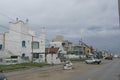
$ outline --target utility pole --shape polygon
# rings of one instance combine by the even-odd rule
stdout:
[[[50,52],[50,44],[48,38],[47,40],[46,38],[45,43],[49,43],[47,44],[46,45],[46,46],[48,49],[46,53],[45,54],[45,62],[47,62],[47,56]]]
[[[31,55],[32,53],[32,63],[33,61],[33,40],[34,36],[32,36],[32,40],[31,44],[32,50]]]
[[[5,49],[5,32],[3,35],[3,49]]]

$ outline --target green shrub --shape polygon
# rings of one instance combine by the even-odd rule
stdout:
[[[83,58],[84,59],[76,58],[72,58],[69,60],[74,61],[85,61],[87,59]]]
[[[22,64],[18,64],[6,65],[0,65],[0,70],[5,70],[3,71],[10,70],[23,69],[27,68],[38,67],[42,67],[47,65],[49,64],[43,63],[20,63]]]

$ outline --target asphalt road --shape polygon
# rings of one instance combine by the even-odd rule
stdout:
[[[88,70],[88,71],[83,73],[79,75],[79,74],[71,79],[72,80],[120,80],[120,59],[114,59],[114,60],[108,63],[103,65],[98,68],[92,69],[93,70]]]

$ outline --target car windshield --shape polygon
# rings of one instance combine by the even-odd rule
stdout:
[[[95,59],[93,57],[89,57],[86,59],[90,60]]]

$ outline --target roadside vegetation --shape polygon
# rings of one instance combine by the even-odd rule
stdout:
[[[49,65],[45,63],[20,63],[22,64],[18,64],[6,65],[0,65],[0,70],[7,71],[12,70],[25,69],[36,67],[41,67]]]
[[[71,58],[70,61],[75,62],[76,61],[77,62],[78,61],[83,62],[87,59],[85,58]]]
[[[14,70],[27,69],[37,67],[41,67],[49,65],[50,64],[44,63],[20,63],[22,64],[18,64],[4,65],[0,65],[0,70],[7,71]],[[86,60],[87,59],[83,59],[77,58],[79,59],[75,58],[73,58],[69,59],[69,60],[73,62],[79,62],[77,61],[82,62]],[[62,59],[63,61],[68,60],[68,59]]]

